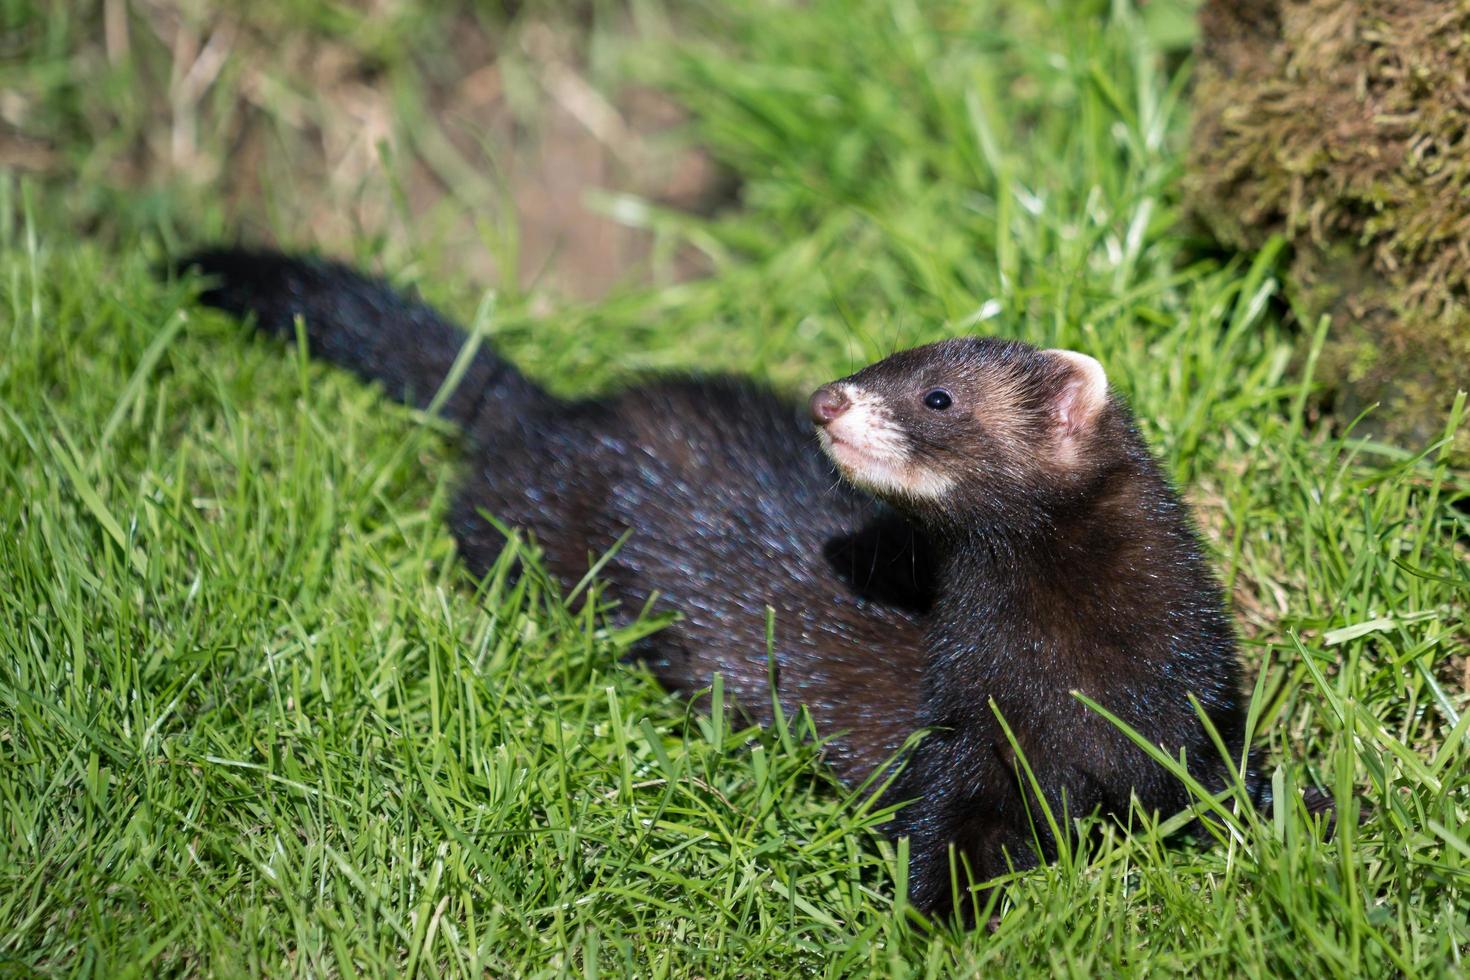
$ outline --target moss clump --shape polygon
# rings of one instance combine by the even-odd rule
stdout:
[[[1465,0],[1207,0],[1203,8],[1189,189],[1191,204],[1220,240],[1236,248],[1256,249],[1272,234],[1283,234],[1294,246],[1288,284],[1294,300],[1311,318],[1331,314],[1333,325],[1320,373],[1337,391],[1337,413],[1347,419],[1376,401],[1382,404],[1366,423],[1373,433],[1412,444],[1439,436],[1457,388],[1470,388],[1470,3]],[[1470,461],[1470,431],[1461,431],[1455,452],[1460,463]]]

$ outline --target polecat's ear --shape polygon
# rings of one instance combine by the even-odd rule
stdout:
[[[1085,354],[1063,349],[1052,349],[1043,352],[1065,364],[1066,374],[1054,401],[1054,416],[1059,434],[1065,440],[1073,439],[1088,429],[1108,402],[1108,381],[1103,368],[1097,360]]]

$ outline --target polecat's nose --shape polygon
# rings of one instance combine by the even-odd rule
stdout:
[[[816,425],[824,426],[843,414],[850,406],[849,400],[841,390],[833,386],[829,385],[818,389],[811,397],[809,407],[811,418]]]

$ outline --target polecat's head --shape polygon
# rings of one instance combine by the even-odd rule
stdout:
[[[847,479],[904,510],[919,516],[1003,511],[1015,514],[1019,502],[1059,501],[1096,471],[1115,441],[1101,436],[1113,404],[1103,367],[1092,357],[1067,350],[1040,350],[1022,343],[991,338],[960,338],[897,353],[842,380],[823,386],[811,396],[810,409],[823,448]]]

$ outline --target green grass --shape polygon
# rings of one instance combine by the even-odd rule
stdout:
[[[632,78],[667,89],[692,112],[688,133],[743,179],[739,207],[706,219],[606,196],[592,202],[654,230],[652,284],[575,306],[498,282],[489,324],[501,346],[562,391],[585,391],[648,368],[729,367],[807,388],[898,346],[969,331],[1086,349],[1100,358],[1196,507],[1242,625],[1260,735],[1283,789],[1318,784],[1373,812],[1327,841],[1300,811],[1225,816],[1203,840],[1167,844],[1147,828],[1016,879],[997,931],[925,928],[901,910],[902,855],[875,828],[880,818],[825,776],[800,722],[759,733],[687,709],[619,659],[639,630],[619,632],[536,576],[469,581],[440,522],[457,463],[442,427],[193,305],[188,287],[158,284],[149,269],[181,240],[224,234],[238,214],[205,187],[135,186],[113,164],[151,125],[143,106],[169,55],[136,39],[134,61],[97,69],[100,11],[0,4],[9,22],[43,24],[2,76],[64,163],[48,177],[0,176],[0,966],[13,974],[427,975],[1110,974],[1465,975],[1470,942],[1469,482],[1443,465],[1443,443],[1404,449],[1359,442],[1309,398],[1312,340],[1275,301],[1277,256],[1215,258],[1177,209],[1189,65],[1179,59],[1181,13],[1163,3],[818,1],[681,8],[634,4],[635,34],[593,28],[609,84]],[[275,31],[333,38],[374,57],[413,113],[415,84],[436,67],[438,8],[387,31],[347,8],[277,0],[258,15]],[[377,234],[327,243],[420,285],[467,320],[480,300],[476,284],[444,274],[446,246],[400,202]],[[259,206],[287,240],[318,241],[290,206],[305,190],[282,183]],[[657,259],[679,245],[704,252],[713,274],[693,283],[666,282]],[[287,160],[305,143],[281,129]]]

